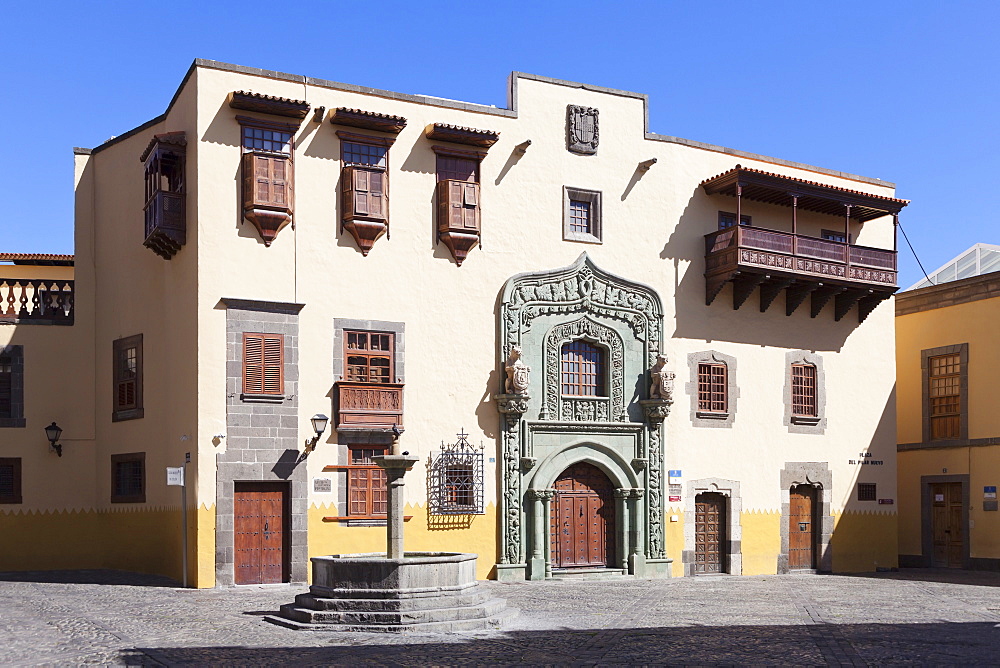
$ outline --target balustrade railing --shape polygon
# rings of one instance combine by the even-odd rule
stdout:
[[[802,235],[795,235],[790,233],[747,226],[735,226],[706,235],[706,253],[710,255],[732,247],[758,250],[842,264],[847,264],[849,251],[850,265],[892,271],[896,271],[896,251],[854,245]]]
[[[0,278],[0,322],[11,322],[29,324],[43,324],[72,325],[74,318],[74,301],[75,289],[73,280],[23,279]]]
[[[361,383],[345,381],[338,381],[337,386],[338,405],[337,410],[337,429],[389,429],[395,424],[402,429],[403,423],[403,384]]]

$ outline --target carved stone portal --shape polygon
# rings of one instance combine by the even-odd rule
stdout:
[[[587,155],[596,154],[599,141],[598,109],[594,108],[574,105],[567,105],[567,147],[570,152]]]

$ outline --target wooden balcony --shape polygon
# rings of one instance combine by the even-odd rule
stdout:
[[[393,383],[364,383],[341,381],[336,383],[337,412],[337,430],[364,430],[387,431],[394,425],[403,429],[403,384]]]
[[[0,322],[15,324],[52,325],[74,325],[74,308],[75,282],[70,280],[30,279],[16,279],[0,278]]]
[[[147,203],[145,210],[145,239],[143,245],[162,257],[169,260],[177,253],[186,242],[186,211],[184,194],[161,191],[157,191]]]
[[[810,316],[817,317],[827,303],[834,300],[834,318],[839,322],[857,303],[859,323],[863,321],[879,303],[896,292],[896,251],[858,246],[779,231],[739,225],[706,235],[706,304],[711,304],[727,282],[733,283],[733,308],[739,309],[756,288],[760,288],[760,312],[766,312],[781,291],[785,291],[785,315],[791,315],[808,297],[810,301]]]

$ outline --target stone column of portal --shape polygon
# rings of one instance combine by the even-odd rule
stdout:
[[[645,574],[645,555],[642,546],[644,539],[641,520],[643,513],[641,501],[644,495],[644,489],[638,488],[629,490],[629,501],[631,520],[630,532],[631,552],[629,559],[629,573],[642,578]]]
[[[545,575],[546,579],[552,579],[551,551],[551,543],[552,539],[551,532],[551,502],[555,494],[555,489],[544,490],[544,495],[542,496],[544,520],[543,519],[544,529],[543,553],[545,556]]]
[[[404,475],[419,459],[408,455],[385,455],[372,457],[373,462],[386,471],[387,487],[387,559],[402,559],[404,555]]]
[[[631,518],[630,513],[630,505],[627,500],[629,498],[630,488],[619,488],[615,490],[616,503],[617,507],[616,512],[616,516],[620,519],[621,525],[620,529],[616,531],[616,548],[618,557],[622,569],[628,572],[629,566],[629,543],[630,533],[629,526]]]
[[[532,534],[531,554],[528,564],[528,577],[532,580],[543,580],[545,576],[545,569],[542,543],[544,539],[543,495],[543,490],[528,489],[527,496],[532,502],[532,512],[534,523]]]

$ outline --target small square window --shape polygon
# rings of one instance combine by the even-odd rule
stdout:
[[[848,235],[845,235],[845,232],[832,230],[823,229],[821,232],[821,237],[823,240],[832,241],[840,243],[846,243],[852,238]]]
[[[21,481],[21,458],[0,458],[0,504],[18,504],[22,503]]]
[[[568,187],[564,187],[564,215],[563,236],[564,240],[591,243],[602,243],[602,226],[601,193],[597,191],[591,191]]]
[[[719,230],[726,229],[735,225],[736,219],[736,213],[718,211]],[[746,226],[751,226],[752,222],[751,216],[747,215],[740,215],[741,225]]]
[[[145,493],[145,453],[129,453],[125,454],[112,455],[112,486],[111,503],[142,503],[146,502]]]
[[[876,483],[858,483],[858,495],[857,497],[858,501],[875,501],[877,497],[877,488]]]

